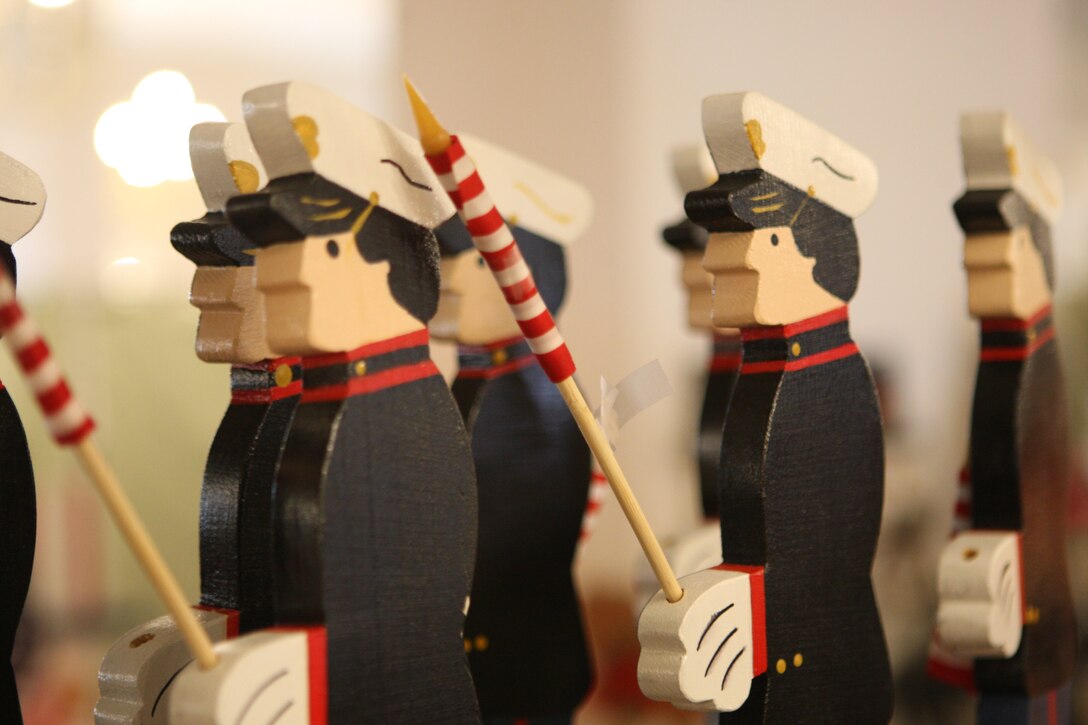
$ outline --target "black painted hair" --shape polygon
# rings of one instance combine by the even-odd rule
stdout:
[[[171,245],[181,254],[198,266],[251,266],[254,262],[253,256],[245,252],[254,246],[244,235],[230,224],[222,212],[210,212],[202,218],[177,224],[171,231]]]
[[[1019,193],[1010,189],[992,190],[969,190],[954,203],[953,210],[962,229],[966,234],[1009,231],[1020,226],[1028,226],[1033,243],[1042,257],[1048,285],[1053,292],[1055,278],[1050,225]]]
[[[561,245],[517,225],[510,225],[511,229],[523,258],[531,271],[537,288],[550,312],[556,314],[564,302],[567,283],[565,253]],[[455,256],[474,247],[471,236],[459,216],[455,215],[438,227],[435,231],[442,256]]]
[[[662,234],[665,243],[682,253],[705,251],[708,239],[708,230],[686,218],[663,229]]]
[[[685,201],[685,211],[690,219],[710,232],[742,232],[775,227],[790,227],[800,254],[816,260],[813,272],[814,280],[826,291],[845,302],[849,301],[856,292],[860,269],[858,242],[852,218],[837,211],[807,193],[760,169],[723,174],[713,186],[687,194]]]
[[[274,180],[261,192],[233,197],[227,204],[227,218],[257,247],[296,242],[310,236],[330,235],[350,231],[371,205],[369,201],[315,173],[304,173]],[[388,284],[393,298],[415,318],[425,323],[433,316],[437,308],[439,279],[439,257],[434,232],[382,208],[380,199],[356,235],[356,243],[361,256],[369,262],[389,261]]]

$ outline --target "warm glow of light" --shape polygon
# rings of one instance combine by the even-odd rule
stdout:
[[[67,6],[72,4],[75,0],[28,0],[33,5],[45,8],[58,8]]]
[[[197,103],[193,88],[184,75],[174,71],[158,71],[143,78],[134,90],[131,99],[111,106],[102,114],[95,128],[94,141],[96,151],[103,162],[118,171],[126,183],[140,187],[153,186],[169,180],[184,181],[192,178],[188,147],[188,135],[192,126],[199,122],[225,120],[223,114],[212,105]]]
[[[112,262],[112,266],[129,266],[141,264],[140,260],[135,257],[131,256],[127,256],[118,259]]]

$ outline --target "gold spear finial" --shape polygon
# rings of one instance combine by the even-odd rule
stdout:
[[[418,130],[420,141],[424,151],[428,155],[435,155],[445,152],[450,146],[452,142],[449,134],[442,126],[405,73],[403,79]]]

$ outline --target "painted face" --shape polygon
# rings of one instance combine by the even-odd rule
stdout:
[[[250,363],[273,357],[266,338],[264,297],[256,288],[255,267],[219,266],[198,266],[194,275],[190,297],[191,304],[200,310],[196,343],[197,354],[200,359],[209,362]]]
[[[311,236],[297,242],[280,244],[258,250],[256,256],[257,286],[266,296],[269,345],[280,354],[306,355],[351,350],[363,345],[421,329],[424,325],[412,316],[393,299],[388,283],[389,261],[369,263],[360,255],[353,232],[346,231],[333,235]]]
[[[1026,320],[1051,300],[1051,296],[1042,257],[1032,240],[1030,229],[1026,226],[1019,226],[1010,231],[967,234],[965,241],[965,255],[964,262],[968,275],[968,304],[970,314],[975,317],[1011,317]]]
[[[438,309],[430,324],[431,333],[437,338],[456,341],[462,344],[480,345],[520,335],[520,330],[498,285],[483,259],[475,249],[468,249],[454,256],[443,257],[441,264],[441,282]]]
[[[712,320],[716,327],[737,327],[790,324],[842,306],[844,302],[820,287],[813,278],[814,259],[803,256],[798,249],[791,228],[784,226],[745,232],[711,233],[701,266],[713,276]]]

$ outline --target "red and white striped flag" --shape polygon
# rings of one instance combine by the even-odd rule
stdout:
[[[552,382],[558,383],[572,376],[575,371],[574,361],[551,315],[537,289],[530,270],[523,258],[512,233],[507,226],[488,193],[472,159],[466,153],[457,136],[451,135],[449,148],[437,154],[428,154],[426,158],[453,202],[472,237],[474,243],[498,282],[520,328],[541,366]]]
[[[13,281],[6,270],[0,270],[0,332],[15,356],[43,412],[50,432],[60,445],[73,445],[82,442],[94,429],[94,422],[72,393],[58,365],[33,320],[28,317],[18,302]]]

